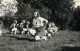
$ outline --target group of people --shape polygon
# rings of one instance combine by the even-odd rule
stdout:
[[[50,37],[50,39],[53,33],[54,35],[57,31],[58,29],[59,28],[55,26],[54,22],[48,22],[48,20],[44,18],[41,17],[39,13],[40,12],[35,11],[34,14],[34,18],[32,22],[32,27],[31,28],[29,27],[30,23],[28,20],[22,20],[21,23],[19,23],[18,25],[17,20],[14,20],[12,25],[10,26],[10,30],[11,34],[15,34],[16,36],[17,30],[19,30],[21,34],[26,34],[24,33],[33,35],[35,40],[46,40],[47,42],[47,37]]]

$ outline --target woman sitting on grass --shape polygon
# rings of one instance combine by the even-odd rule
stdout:
[[[48,20],[40,16],[39,12],[37,11],[35,11],[34,14],[33,22],[32,22],[34,30],[35,28],[36,30],[36,31],[41,27],[45,27],[46,24],[47,26]]]

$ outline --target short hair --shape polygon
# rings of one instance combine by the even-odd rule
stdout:
[[[34,11],[34,13],[37,13],[37,17],[41,16],[40,15],[39,11]]]

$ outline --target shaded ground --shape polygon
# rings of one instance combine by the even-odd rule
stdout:
[[[0,51],[72,51],[73,50],[74,51],[75,48],[75,51],[80,51],[79,46],[80,48],[80,32],[65,31],[61,31],[59,30],[56,35],[53,36],[52,39],[48,39],[47,43],[46,41],[36,41],[38,42],[34,41],[34,38],[32,36],[28,35],[22,35],[18,34],[16,35],[10,34],[9,35],[8,30],[3,30],[3,33],[1,37],[0,38]]]

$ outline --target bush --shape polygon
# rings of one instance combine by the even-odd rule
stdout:
[[[80,29],[80,6],[78,6],[75,10],[73,14],[73,18],[70,24],[70,26],[72,30],[75,30],[79,31]]]
[[[61,0],[57,1],[59,0],[55,0],[51,2],[50,3],[53,5],[51,6],[52,12],[53,13],[51,19],[51,20],[55,22],[57,26],[61,29],[69,29],[70,27],[69,26],[71,19],[72,21],[73,15],[73,2],[74,4],[73,0]],[[52,4],[52,3],[53,3],[54,4]],[[53,6],[53,7],[52,8],[52,6]]]

